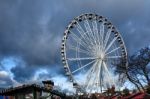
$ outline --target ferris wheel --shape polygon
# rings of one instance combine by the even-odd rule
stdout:
[[[107,88],[112,87],[110,86],[115,85],[115,76],[114,72],[116,68],[117,68],[115,64],[118,64],[122,58],[124,64],[126,64],[127,58],[127,53],[126,48],[124,44],[124,42],[120,34],[112,24],[112,23],[105,18],[105,17],[97,15],[98,14],[82,14],[72,20],[65,30],[62,42],[61,52],[62,60],[66,74],[70,80],[76,88],[81,89],[89,93],[97,92],[101,92]]]

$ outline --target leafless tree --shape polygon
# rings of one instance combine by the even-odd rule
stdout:
[[[120,62],[117,67],[116,72],[120,74],[124,74],[125,75],[123,79],[128,78],[128,80],[134,84],[139,90],[142,89],[144,90],[144,86],[146,85],[150,86],[150,47],[147,47],[143,48],[139,51],[133,55],[128,58],[128,62],[127,67],[124,63],[123,65],[123,60],[121,61]]]

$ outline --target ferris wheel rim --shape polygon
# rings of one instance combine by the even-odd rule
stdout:
[[[98,14],[94,14],[88,13],[90,14],[83,14],[77,17],[72,21],[70,23],[66,29],[64,33],[63,39],[62,42],[61,52],[62,58],[62,63],[63,61],[65,71],[69,78],[72,82],[76,82],[73,76],[73,74],[75,71],[72,72],[70,69],[68,62],[68,60],[73,60],[73,58],[67,58],[66,55],[66,41],[68,37],[68,36],[70,33],[70,29],[74,27],[77,23],[83,21],[85,16],[88,17],[89,20],[93,20],[94,19],[98,21],[104,21],[106,26],[108,27],[106,28],[112,28],[112,31],[110,32],[114,33],[114,35],[118,36],[114,39],[112,40],[116,41],[114,40],[118,40],[118,41],[120,44],[120,46],[113,50],[112,51],[116,50],[120,48],[121,48],[123,55],[120,57],[123,58],[123,61],[124,59],[126,64],[127,57],[127,53],[125,45],[123,40],[120,34],[112,24],[113,23],[109,22],[108,21],[105,17],[101,16],[96,15]],[[88,57],[90,58],[86,58],[88,59],[92,59],[92,57]],[[99,58],[97,57],[93,57],[93,59]],[[106,54],[112,53],[111,52],[111,51],[107,53]],[[108,57],[110,58],[114,58],[115,56],[113,57]],[[109,48],[109,47],[106,50],[106,52]],[[82,58],[81,58],[79,59],[84,59]]]

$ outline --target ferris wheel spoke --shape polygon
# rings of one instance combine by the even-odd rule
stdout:
[[[96,81],[97,85],[96,84],[97,88],[100,84],[101,71],[102,61],[101,59],[98,65],[98,69],[97,67],[96,71],[97,69],[96,74],[97,74],[95,78],[95,83]]]
[[[94,60],[98,58],[95,57],[88,57],[84,58],[68,58],[66,59],[72,61],[83,60]]]
[[[103,61],[97,62],[99,61],[95,62],[95,63],[92,67],[88,73],[88,78],[86,83],[87,87],[87,89],[90,87],[94,86],[98,87],[100,83],[100,77],[99,79],[101,70],[102,62]]]
[[[95,20],[92,22],[93,30],[93,34],[95,38],[95,42],[97,45],[101,45],[99,43],[98,37],[99,39],[98,33],[97,22]]]
[[[75,33],[71,32],[73,31],[70,31],[72,35],[72,38],[78,43],[85,48],[87,48],[87,44],[85,43],[86,42],[81,39],[76,35],[75,34]]]
[[[96,66],[95,64],[94,72],[91,74],[93,74],[92,78],[87,81],[92,81],[90,82],[88,87],[91,87],[93,86],[97,88],[94,88],[96,92],[97,89],[97,92],[100,88],[100,77],[99,79],[100,75],[99,77],[100,74],[99,74],[101,70],[100,69],[102,68],[100,68],[102,64],[101,63],[103,61],[97,62]],[[90,86],[90,85],[91,85],[92,86]]]
[[[90,37],[87,36],[87,32],[84,31],[84,30],[78,22],[77,23],[77,29],[83,39],[88,43],[90,42]]]
[[[104,42],[104,48],[105,48],[109,40],[111,32],[112,29],[109,29],[106,34],[106,36]]]
[[[85,17],[86,20],[84,21],[84,25],[86,29],[88,35],[92,44],[94,45],[95,41],[94,42],[95,38],[92,31],[89,23],[86,16]]]
[[[103,64],[104,68],[108,75],[108,79],[110,77],[110,73],[105,62],[103,62]]]
[[[77,29],[80,34],[81,36],[83,32],[83,35],[85,31],[84,30],[78,22],[76,20],[77,24]]]
[[[121,58],[123,56],[109,56],[106,58],[112,59],[117,58]]]
[[[87,75],[87,78],[85,83],[86,85],[87,90],[92,83],[93,81],[93,73],[95,70],[95,66],[96,68],[97,60],[93,65],[92,67],[91,65],[91,67],[88,71],[86,75]],[[94,74],[94,76],[95,76],[95,75]]]
[[[83,47],[88,50],[90,50],[89,46],[88,45],[90,44],[88,43],[83,39],[79,39],[81,38],[77,36],[74,32],[70,31],[73,39]]]
[[[118,38],[116,37],[115,37],[106,48],[105,52],[107,52],[116,40]]]
[[[78,22],[77,26],[77,30],[83,39],[85,40],[86,35],[85,37],[85,34],[84,36],[85,32],[81,26],[80,26]],[[88,41],[87,39],[86,43]]]
[[[93,32],[94,36],[96,37],[98,33],[98,29],[97,29],[97,22],[95,21],[92,22],[92,26],[93,26],[93,31],[95,31]],[[95,33],[95,34],[94,33]]]
[[[96,61],[97,60],[94,60],[90,62],[79,68],[73,71],[72,73],[74,73],[88,66]]]
[[[99,90],[102,92],[103,80],[102,76],[103,78],[103,70],[102,65],[103,67],[103,61],[101,61],[101,65],[99,74],[99,78],[100,88]]]
[[[82,53],[86,53],[84,54],[91,56],[91,53],[89,51],[83,50],[83,49],[72,46],[69,46],[69,49]]]
[[[106,55],[110,54],[121,48],[120,46],[116,48],[105,54]]]
[[[112,78],[113,78],[110,71],[109,71],[105,62],[103,62],[104,68],[106,71],[108,75],[107,74],[107,78],[111,81],[109,81],[109,86],[114,85],[114,82]]]
[[[103,47],[104,34],[104,24],[103,22],[100,26],[100,34],[101,40],[100,41]]]

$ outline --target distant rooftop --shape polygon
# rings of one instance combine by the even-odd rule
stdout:
[[[52,94],[57,95],[63,97],[65,96],[65,94],[60,92],[56,90],[46,89],[48,88],[35,84],[23,84],[25,85],[14,87],[12,87],[4,89],[0,89],[0,95],[8,96],[10,96],[8,95],[13,96],[18,93],[24,93],[35,90],[40,91],[46,92],[50,92]],[[49,83],[49,81],[42,81],[45,83]]]
[[[42,81],[43,84],[50,84],[54,86],[54,82],[51,80],[45,80],[47,81]]]

